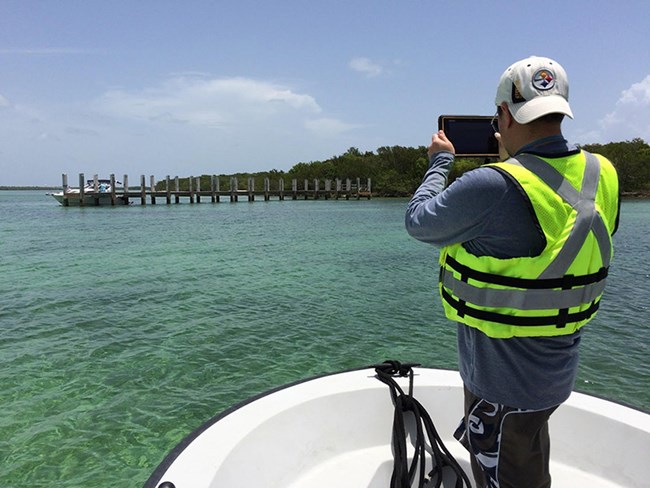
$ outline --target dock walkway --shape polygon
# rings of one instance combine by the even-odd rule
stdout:
[[[84,188],[86,184],[85,176],[82,172],[79,176],[79,193],[66,193],[69,188],[67,174],[62,174],[62,182],[64,193],[62,205],[68,206],[71,198],[75,199],[74,205],[105,205],[130,204],[139,201],[140,205],[155,204],[160,201],[167,204],[180,203],[182,198],[192,203],[199,203],[203,200],[218,204],[223,198],[237,203],[240,199],[251,202],[259,197],[266,201],[273,199],[281,200],[290,199],[294,200],[341,199],[371,199],[371,178],[367,179],[366,184],[362,185],[361,178],[351,179],[320,180],[315,178],[310,187],[309,180],[305,179],[302,188],[298,188],[298,179],[292,179],[291,189],[286,189],[284,178],[277,180],[277,186],[272,187],[270,179],[264,178],[264,189],[255,190],[255,179],[249,176],[246,188],[240,189],[238,177],[230,177],[228,189],[221,189],[221,178],[215,175],[210,176],[210,189],[201,189],[201,177],[189,176],[188,181],[188,188],[181,190],[179,177],[170,178],[168,175],[163,181],[156,183],[154,176],[150,176],[148,187],[144,175],[140,176],[140,187],[130,187],[128,175],[124,175],[122,183],[116,181],[114,173],[110,175],[110,198],[84,198]],[[98,175],[94,175],[92,196],[101,195]]]

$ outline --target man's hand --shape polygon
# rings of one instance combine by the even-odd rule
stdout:
[[[446,136],[443,130],[439,130],[439,131],[433,134],[431,143],[428,148],[428,156],[430,157],[434,154],[438,152],[445,151],[455,154],[455,149],[453,145]]]

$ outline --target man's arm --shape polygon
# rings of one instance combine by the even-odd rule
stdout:
[[[486,226],[491,219],[495,206],[499,204],[507,189],[506,181],[498,172],[488,168],[480,168],[465,174],[446,189],[448,174],[454,162],[454,147],[446,138],[443,132],[439,132],[433,135],[431,144],[428,151],[430,162],[429,167],[420,186],[416,191],[408,205],[405,220],[406,229],[411,236],[421,241],[440,246],[469,241],[485,234]]]
[[[463,198],[462,194],[467,191],[462,184],[455,184],[446,190],[448,174],[453,164],[454,158],[453,154],[449,152],[438,152],[431,156],[430,165],[421,184],[414,194],[408,205],[405,220],[406,231],[413,237],[421,241],[441,246],[468,240],[475,237],[478,233],[476,227],[482,223],[476,219],[477,215],[471,198]],[[470,186],[472,178],[467,178],[465,174],[463,180],[469,180]]]

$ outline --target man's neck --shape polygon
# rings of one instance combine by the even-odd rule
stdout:
[[[518,130],[513,134],[515,139],[514,155],[522,152],[522,148],[537,144],[540,141],[548,139],[556,140],[560,139],[564,139],[562,134],[560,124],[551,126],[545,124],[540,126],[538,125],[531,124],[529,125],[519,125]]]
[[[561,133],[554,135],[546,136],[528,143],[524,145],[517,150],[515,155],[525,152],[551,152],[556,153],[558,148],[562,148],[568,150],[568,143]]]

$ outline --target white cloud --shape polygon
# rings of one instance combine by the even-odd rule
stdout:
[[[100,133],[96,130],[83,127],[70,126],[65,128],[65,133],[76,136],[98,136]]]
[[[320,136],[329,137],[336,136],[353,129],[358,128],[362,126],[347,123],[333,118],[319,118],[305,121],[305,127],[310,131]]]
[[[5,97],[0,94],[0,109],[10,107],[11,104],[10,103]]]
[[[650,74],[645,79],[638,83],[633,84],[629,89],[623,91],[618,103],[620,104],[639,103],[645,106],[650,105]]]
[[[382,67],[378,64],[372,61],[368,58],[362,57],[352,58],[348,64],[349,67],[354,71],[364,74],[369,77],[374,77],[380,75],[383,71]]]
[[[604,116],[599,122],[599,127],[595,130],[582,134],[580,138],[587,142],[600,142],[604,143],[641,138],[650,143],[650,74],[641,81],[633,84],[628,89],[623,90],[613,110]]]
[[[229,173],[237,171],[257,171],[274,167],[285,169],[299,161],[312,160],[335,154],[350,146],[358,146],[359,126],[348,123],[341,116],[328,114],[311,95],[286,84],[243,78],[215,78],[193,73],[176,75],[149,87],[139,89],[115,87],[87,102],[31,106],[11,99],[6,110],[0,108],[0,132],[6,136],[7,144],[3,145],[3,160],[27,161],[24,168],[17,168],[12,177],[15,182],[33,182],[34,174],[38,174],[41,182],[58,182],[62,171],[71,174],[78,172],[109,174],[188,174]]]
[[[321,109],[312,96],[298,93],[288,87],[267,82],[238,77],[234,78],[209,79],[184,76],[170,78],[159,86],[138,91],[128,91],[120,89],[114,89],[107,92],[98,100],[96,105],[101,112],[116,116],[163,123],[179,123],[207,127],[222,127],[254,123],[289,114],[300,116],[307,114],[319,113]]]
[[[56,141],[60,141],[59,137],[48,132],[40,132],[36,138],[37,139],[41,141],[51,140]]]

